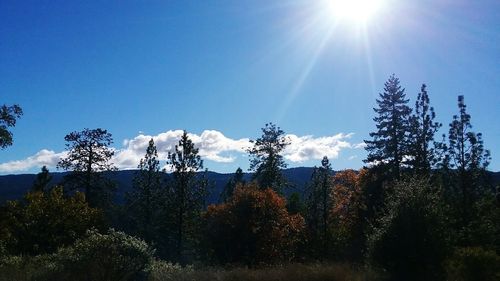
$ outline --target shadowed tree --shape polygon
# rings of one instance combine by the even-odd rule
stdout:
[[[308,193],[309,193],[307,201],[307,226],[313,248],[313,250],[325,257],[330,243],[330,226],[333,203],[332,192],[332,170],[331,165],[326,155],[321,162],[321,167],[314,169]]]
[[[484,187],[484,172],[489,164],[490,158],[490,152],[484,148],[482,137],[482,133],[476,133],[472,131],[472,126],[470,122],[471,116],[467,113],[463,95],[459,96],[458,100],[459,114],[453,116],[453,121],[449,124],[448,147],[448,155],[451,168],[456,169],[458,174],[457,181],[457,187],[460,191],[461,195],[461,201],[462,219],[468,220],[471,206],[473,202],[481,192],[481,187]]]
[[[136,234],[143,238],[146,242],[150,243],[158,238],[159,215],[161,211],[161,204],[162,178],[164,173],[160,168],[160,163],[158,159],[157,149],[154,143],[153,139],[150,139],[144,158],[140,160],[136,174],[133,180],[133,190],[126,194],[126,207],[131,218],[133,224],[132,228]]]
[[[221,195],[221,201],[223,202],[227,202],[232,196],[234,192],[234,190],[238,184],[245,184],[244,175],[243,170],[239,167],[238,167],[235,173],[229,180],[226,184],[223,191]]]
[[[198,226],[200,213],[204,205],[204,201],[207,193],[205,180],[197,178],[197,172],[203,169],[203,161],[198,154],[199,151],[193,143],[185,130],[173,153],[168,154],[168,163],[173,171],[173,178],[169,185],[168,198],[170,199],[169,206],[172,215],[171,230],[175,232],[174,235],[175,259],[182,264],[186,263],[185,251],[188,250],[188,244],[194,243],[195,230]]]
[[[441,125],[440,123],[434,121],[436,115],[432,106],[431,108],[429,98],[425,84],[423,84],[417,98],[415,105],[415,111],[410,120],[410,154],[412,158],[410,161],[415,172],[420,175],[429,175],[432,166],[436,161],[435,154],[435,148],[430,146],[434,143],[434,134],[440,129]]]
[[[408,147],[409,120],[411,108],[407,106],[408,100],[404,92],[400,85],[400,80],[393,75],[385,83],[384,92],[380,94],[380,99],[376,100],[379,108],[373,108],[377,116],[373,118],[376,124],[377,131],[370,133],[371,140],[365,140],[368,156],[363,162],[386,166],[392,178],[397,179],[400,177],[400,172],[405,156],[409,154]]]
[[[13,127],[16,125],[16,121],[23,115],[23,111],[19,105],[14,105],[10,106],[4,105],[0,109],[0,150],[12,145],[13,141],[13,134],[9,131],[8,127]]]
[[[110,204],[112,193],[114,189],[113,183],[102,175],[102,172],[116,170],[114,166],[110,161],[115,152],[109,146],[113,143],[112,139],[112,135],[105,130],[99,128],[97,129],[85,129],[79,132],[73,132],[65,136],[67,152],[67,156],[59,161],[57,167],[73,172],[65,177],[65,187],[68,186],[73,189],[83,189],[90,206],[95,206],[104,207]]]
[[[284,131],[272,123],[267,123],[262,130],[262,136],[256,140],[251,141],[254,146],[248,149],[249,156],[251,157],[249,170],[254,172],[253,178],[261,188],[270,188],[281,194],[283,188],[288,184],[282,173],[282,169],[285,169],[287,166],[281,154],[286,147],[290,144],[290,140],[284,135]]]
[[[52,179],[52,177],[49,172],[49,171],[46,166],[41,167],[41,172],[37,174],[35,181],[34,181],[32,190],[34,191],[47,192],[49,188],[49,184]]]

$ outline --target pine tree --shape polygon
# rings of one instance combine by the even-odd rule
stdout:
[[[244,175],[243,170],[239,167],[238,167],[235,173],[229,180],[226,184],[223,191],[221,195],[221,201],[223,202],[227,202],[232,196],[237,185],[241,184],[245,184]]]
[[[449,133],[448,138],[449,142],[448,149],[448,155],[451,168],[455,168],[458,173],[458,187],[461,193],[462,203],[463,218],[467,219],[473,199],[481,192],[482,179],[484,179],[484,171],[489,164],[490,158],[490,152],[484,148],[482,137],[482,133],[476,133],[472,131],[472,126],[470,122],[471,116],[467,113],[463,95],[459,95],[458,100],[459,115],[453,115],[453,120],[449,125]]]
[[[172,230],[176,232],[173,234],[176,254],[174,258],[183,265],[186,261],[186,257],[184,253],[187,249],[188,244],[194,242],[194,231],[197,225],[201,210],[203,206],[207,191],[207,185],[205,180],[197,178],[197,172],[203,169],[203,161],[198,154],[199,150],[194,145],[185,130],[179,142],[175,147],[175,151],[168,154],[168,163],[171,167],[173,171],[173,178],[169,188],[169,208],[174,216],[172,223]]]
[[[332,180],[332,168],[326,155],[321,162],[321,167],[314,169],[311,181],[309,185],[307,204],[307,224],[313,245],[314,251],[320,252],[325,257],[330,241],[330,234],[329,229],[333,204],[332,196],[332,189],[333,185]]]
[[[392,178],[399,179],[401,172],[401,168],[408,153],[409,118],[411,113],[411,108],[407,106],[408,100],[404,92],[400,85],[400,81],[393,74],[385,84],[384,92],[380,94],[380,99],[377,99],[378,108],[373,108],[377,116],[372,119],[376,122],[377,131],[369,134],[374,140],[365,140],[368,155],[365,163],[385,166],[392,176]]]
[[[87,200],[91,207],[99,207],[106,208],[111,202],[112,193],[115,187],[113,183],[102,175],[102,172],[116,170],[115,166],[110,162],[115,152],[109,147],[113,142],[112,135],[105,130],[99,128],[97,129],[85,129],[79,132],[73,132],[65,136],[66,146],[68,152],[67,156],[59,161],[57,167],[62,169],[71,171],[71,173],[65,177],[65,187],[69,187],[73,189],[83,189]]]
[[[41,172],[37,174],[35,181],[34,181],[32,190],[35,192],[48,192],[49,186],[48,186],[52,178],[47,167],[43,166],[41,169]]]
[[[16,125],[16,121],[23,115],[23,111],[19,105],[14,105],[10,106],[4,105],[0,108],[0,150],[12,145],[13,141],[13,137],[12,133],[8,129],[9,127],[13,127]]]
[[[135,232],[147,242],[150,243],[157,238],[159,214],[162,208],[160,202],[162,187],[162,178],[164,173],[160,168],[160,162],[158,159],[157,149],[154,143],[153,139],[150,139],[144,158],[140,160],[136,174],[133,181],[133,190],[126,195],[126,205],[134,226]]]
[[[424,83],[415,103],[415,112],[410,118],[410,153],[411,158],[410,163],[417,174],[422,175],[429,175],[432,165],[436,162],[435,153],[435,148],[430,146],[434,143],[434,136],[441,126],[441,124],[434,121],[436,115],[433,107],[431,107],[429,97]]]
[[[281,154],[282,152],[290,143],[289,139],[284,135],[284,131],[272,123],[267,123],[262,130],[262,136],[255,141],[251,141],[254,145],[253,147],[248,149],[249,156],[251,157],[249,170],[254,171],[253,180],[256,180],[259,186],[264,189],[270,188],[281,194],[282,190],[288,183],[282,173],[282,169],[285,169],[287,166]]]

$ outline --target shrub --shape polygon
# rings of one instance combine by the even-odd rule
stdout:
[[[73,246],[58,251],[56,255],[56,262],[60,265],[59,270],[56,274],[64,280],[105,280],[109,281],[118,280],[140,280],[145,279],[153,258],[154,251],[143,241],[125,234],[111,229],[107,234],[101,234],[94,230],[89,231],[87,237],[82,239],[77,240]]]
[[[446,270],[449,280],[458,281],[471,281],[473,280],[490,281],[500,280],[500,256],[498,256],[494,250],[486,250],[479,247],[469,247],[467,248],[461,248],[455,251],[452,257],[447,260],[446,265]]]
[[[427,280],[438,279],[442,277],[442,263],[448,252],[448,244],[444,217],[440,207],[438,197],[430,187],[427,180],[416,179],[396,182],[392,193],[388,195],[385,206],[385,213],[380,217],[368,238],[368,251],[371,262],[375,265],[384,268],[390,272],[396,280]]]

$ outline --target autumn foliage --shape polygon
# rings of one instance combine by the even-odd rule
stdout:
[[[233,196],[227,203],[209,206],[207,212],[204,214],[206,245],[209,256],[216,262],[229,263],[238,263],[252,265],[277,263],[292,260],[295,250],[304,226],[304,219],[300,214],[290,215],[286,210],[286,200],[271,189],[261,189],[254,183],[250,184],[237,186]]]

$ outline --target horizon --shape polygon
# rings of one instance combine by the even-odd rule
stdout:
[[[322,156],[328,156],[335,170],[362,168],[366,153],[363,142],[375,128],[373,106],[387,79],[393,72],[399,78],[412,108],[421,84],[427,84],[432,107],[443,126],[435,138],[448,131],[448,124],[457,112],[457,96],[463,93],[474,131],[483,133],[485,148],[491,151],[490,171],[500,171],[500,135],[497,124],[490,116],[498,111],[500,80],[500,32],[494,27],[500,25],[500,2],[491,0],[475,3],[464,1],[403,1],[386,0],[384,5],[362,20],[351,14],[343,18],[331,12],[326,0],[310,1],[301,0],[276,3],[265,1],[246,1],[217,3],[153,2],[142,4],[125,1],[118,7],[110,3],[23,2],[5,1],[0,4],[0,37],[5,39],[0,47],[0,92],[4,93],[2,103],[20,105],[25,113],[13,128],[14,144],[0,152],[0,175],[37,173],[44,164],[52,171],[64,151],[64,135],[87,128],[103,128],[113,134],[117,166],[121,169],[133,168],[144,155],[147,141],[152,137],[160,141],[162,161],[181,130],[188,130],[198,147],[209,171],[232,173],[240,166],[246,172],[250,162],[245,152],[249,140],[258,138],[265,123],[272,122],[279,126],[294,140],[284,155],[289,167],[320,165]]]

